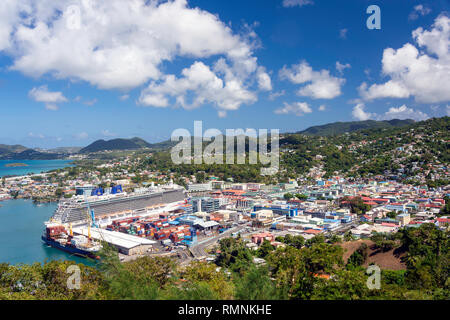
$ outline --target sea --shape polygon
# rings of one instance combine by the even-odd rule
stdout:
[[[49,247],[42,242],[41,237],[45,227],[44,222],[49,220],[57,206],[57,203],[34,204],[32,200],[17,199],[13,200],[0,201],[0,263],[19,264],[32,264],[36,262],[40,263],[53,260],[67,260],[93,266],[95,263],[88,259],[78,257],[57,249]],[[65,167],[73,166],[70,160],[0,160],[0,177],[5,176],[10,176],[25,175],[31,173],[35,174]],[[23,163],[28,165],[25,167],[4,167],[9,163]]]
[[[42,263],[46,261],[57,260],[67,260],[92,266],[96,263],[91,260],[78,257],[55,248],[49,247],[42,242],[41,237],[44,231],[44,222],[48,220],[52,215],[57,205],[56,203],[34,204],[32,200],[17,199],[13,200],[0,201],[0,263],[19,264],[32,264],[36,262]]]
[[[36,174],[62,168],[73,166],[71,163],[71,160],[0,160],[0,177],[7,176],[17,176],[26,175],[31,173]],[[6,167],[6,165],[13,163],[20,163],[25,164],[28,166],[14,167]]]

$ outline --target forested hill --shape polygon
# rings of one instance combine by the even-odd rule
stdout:
[[[80,153],[86,153],[103,151],[114,150],[129,150],[150,147],[150,144],[144,140],[139,138],[135,138],[131,139],[114,139],[107,141],[102,139],[96,141],[84,148],[80,150]]]
[[[120,150],[133,150],[145,148],[154,150],[152,151],[166,150],[177,144],[169,140],[157,143],[150,143],[140,138],[135,137],[131,139],[113,139],[108,141],[102,140],[98,140],[87,146],[79,151],[81,153],[86,153],[107,151]]]
[[[402,127],[413,124],[415,121],[410,119],[404,120],[393,119],[393,120],[380,121],[370,120],[363,121],[343,122],[338,122],[317,126],[313,126],[306,129],[296,133],[314,136],[327,136],[336,135],[353,132],[358,130],[369,129],[382,129],[391,128]]]
[[[448,151],[450,147],[450,117],[441,117],[413,123],[405,126],[389,128],[370,128],[333,136],[309,136],[302,134],[284,134],[279,142],[283,151],[282,164],[291,175],[300,174],[308,174],[313,167],[318,172],[325,172],[325,177],[330,176],[337,173],[355,177],[364,177],[380,175],[425,182],[425,180],[436,181],[445,179],[447,169],[450,162],[450,155]]]
[[[142,164],[150,169],[170,174],[175,173],[176,177],[194,175],[198,175],[197,179],[202,182],[209,174],[225,180],[232,177],[236,182],[263,182],[286,181],[290,178],[307,177],[312,179],[325,178],[336,175],[358,178],[363,177],[376,177],[403,180],[408,182],[433,186],[449,184],[447,172],[450,161],[450,117],[442,117],[419,122],[414,122],[405,126],[386,128],[375,128],[363,129],[338,135],[324,136],[313,136],[297,133],[280,135],[280,172],[275,176],[260,176],[261,164],[250,165],[202,164],[198,165],[192,164],[174,165],[168,152],[156,153]]]

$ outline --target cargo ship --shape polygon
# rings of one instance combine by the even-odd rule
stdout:
[[[82,235],[73,236],[72,232],[68,233],[64,226],[53,225],[55,226],[48,226],[45,232],[41,238],[45,244],[51,247],[85,258],[100,259],[98,253],[102,247],[100,243],[93,241],[87,237]]]
[[[45,223],[46,229],[42,239],[47,245],[76,255],[96,258],[101,245],[82,234],[73,236],[72,229],[76,232],[86,227],[104,231],[114,220],[157,215],[166,212],[175,212],[182,209],[185,204],[185,189],[170,182],[168,185],[138,189],[131,193],[123,192],[121,186],[116,186],[106,191],[100,188],[93,188],[85,186],[79,188],[76,195],[69,199],[61,199],[52,217]]]

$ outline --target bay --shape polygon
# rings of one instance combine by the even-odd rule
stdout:
[[[21,264],[19,263],[31,264],[35,262],[42,263],[46,261],[57,260],[68,260],[93,266],[95,263],[90,260],[71,255],[61,250],[49,247],[42,242],[41,237],[45,228],[44,224],[52,215],[57,205],[56,203],[48,203],[36,205],[30,200],[17,199],[17,200],[0,201],[0,263]]]
[[[16,176],[26,175],[31,173],[38,174],[43,172],[47,172],[52,170],[64,168],[74,166],[71,164],[72,160],[0,160],[0,177],[7,176],[18,175]],[[26,164],[26,166],[12,167],[7,167],[6,165],[14,163]]]

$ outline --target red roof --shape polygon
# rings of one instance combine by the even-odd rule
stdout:
[[[397,227],[397,225],[392,223],[381,223],[382,226],[393,227]]]
[[[389,202],[389,199],[379,198],[375,198],[371,200],[374,200],[372,201],[381,202]]]
[[[311,229],[307,229],[309,230],[305,230],[304,233],[311,234],[318,234],[322,231],[321,230]]]

